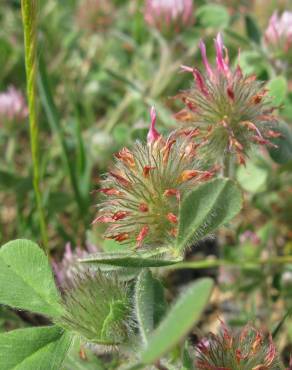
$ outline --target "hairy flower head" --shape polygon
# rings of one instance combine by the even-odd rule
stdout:
[[[219,33],[215,41],[216,55],[216,68],[210,65],[207,58],[205,45],[201,40],[200,47],[205,70],[203,74],[196,68],[182,66],[183,70],[192,73],[194,78],[194,85],[190,90],[183,92],[177,96],[185,104],[185,108],[176,114],[176,118],[190,127],[198,127],[201,133],[196,137],[204,143],[202,152],[213,159],[222,159],[225,155],[234,154],[240,164],[245,164],[245,158],[253,144],[265,144],[272,145],[268,139],[279,135],[273,131],[276,120],[271,113],[273,109],[270,104],[270,100],[267,95],[267,91],[260,82],[256,81],[255,76],[244,76],[238,64],[234,70],[230,67],[227,48],[223,45],[222,37]]]
[[[74,279],[67,283],[63,297],[64,313],[60,320],[60,325],[82,336],[89,341],[107,345],[113,345],[122,343],[126,341],[129,335],[131,328],[131,306],[128,288],[123,282],[118,281],[117,276],[106,276],[99,271],[93,271],[82,272],[75,274]]]
[[[144,144],[137,142],[131,150],[124,148],[116,154],[116,162],[114,167],[106,176],[102,183],[102,187],[99,191],[107,197],[99,206],[99,213],[94,222],[99,222],[109,224],[104,237],[110,238],[133,247],[159,247],[174,240],[177,232],[179,204],[181,198],[195,185],[212,177],[214,171],[204,171],[196,158],[197,145],[190,139],[198,134],[196,130],[181,132],[179,136],[174,132],[165,140],[155,129],[156,114],[152,109],[151,114],[152,121],[148,136],[148,143]]]
[[[146,0],[144,15],[146,21],[149,25],[158,29],[163,32],[167,33],[173,30],[178,31],[191,25],[194,21],[193,14],[193,0]]]
[[[250,325],[246,325],[240,333],[235,334],[228,330],[223,322],[221,332],[217,335],[210,333],[208,337],[199,342],[196,348],[196,368],[200,370],[280,370],[282,369],[276,349],[271,337],[271,335],[267,337]]]

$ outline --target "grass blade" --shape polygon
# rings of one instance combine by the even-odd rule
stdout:
[[[37,51],[37,0],[22,0],[21,5],[23,25],[24,35],[25,57],[25,61],[27,85],[27,94],[29,110],[30,140],[33,169],[33,184],[37,205],[42,242],[44,250],[48,251],[48,240],[47,229],[40,186],[40,175],[39,152],[39,129],[37,117],[36,98],[36,85],[37,63],[36,53]]]

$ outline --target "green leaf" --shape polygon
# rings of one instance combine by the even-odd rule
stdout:
[[[261,32],[259,27],[256,21],[253,17],[248,14],[246,14],[245,17],[245,23],[247,34],[250,40],[254,41],[255,43],[259,45],[261,42]]]
[[[284,101],[286,97],[288,89],[287,79],[283,76],[278,76],[272,79],[271,79],[267,85],[267,87],[269,90],[269,95],[274,98],[273,99],[273,104],[277,106],[281,105]]]
[[[231,29],[225,29],[224,32],[224,34],[228,36],[233,39],[234,39],[234,41],[238,42],[243,45],[248,46],[250,46],[250,40],[246,38],[246,37],[235,31]]]
[[[135,289],[135,309],[136,317],[143,343],[147,344],[149,335],[153,330],[156,325],[155,324],[161,320],[161,314],[165,312],[165,308],[166,304],[165,301],[163,288],[160,283],[157,279],[153,278],[151,271],[148,269],[144,269],[139,275],[136,282]]]
[[[268,68],[266,61],[265,61],[257,50],[244,50],[240,55],[240,59],[239,63],[241,68],[246,75],[255,74],[260,75],[265,72]]]
[[[55,325],[50,327],[43,327],[20,329],[0,334],[0,368],[4,370],[54,370],[60,370],[62,363],[71,343],[71,335]]]
[[[21,309],[27,310],[53,317],[59,317],[63,309],[59,304],[60,297],[54,282],[52,271],[49,264],[48,259],[42,250],[33,242],[26,240],[19,239],[6,243],[0,250],[0,303]]]
[[[164,259],[166,251],[169,249],[162,248],[152,251],[131,251],[117,252],[101,253],[93,254],[86,258],[80,260],[80,262],[92,264],[102,264],[118,266],[129,267],[157,267],[171,265],[179,262],[183,259],[180,257],[173,259]]]
[[[158,279],[154,278],[153,278],[154,298],[154,328],[159,324],[164,317],[167,309],[167,303],[165,298],[164,289],[163,285],[161,283]]]
[[[220,5],[215,4],[211,4],[209,5],[205,5],[201,6],[197,9],[196,16],[199,21],[200,24],[204,27],[209,27],[217,29],[218,28],[223,28],[227,27],[230,21],[230,17],[228,12],[226,8]]]
[[[177,242],[177,246],[179,250],[182,250],[201,239],[222,225],[228,222],[240,211],[242,204],[242,194],[238,186],[233,181],[226,179],[216,179],[207,183],[203,184],[193,191],[183,200],[180,211],[180,221]]]
[[[247,161],[246,167],[240,166],[237,171],[237,177],[238,181],[244,190],[249,192],[254,193],[265,190],[267,178],[268,178],[268,172],[266,168],[261,167],[251,161]]]
[[[283,135],[282,136],[278,138],[272,139],[271,140],[276,146],[277,144],[277,148],[269,148],[269,151],[270,155],[274,161],[280,164],[286,164],[290,162],[292,162],[292,127],[287,124],[283,122],[281,122],[277,128],[277,131],[281,133]]]
[[[151,364],[157,360],[179,343],[188,333],[199,319],[209,299],[213,285],[212,279],[205,278],[191,284],[180,296],[165,318],[149,338],[148,346],[141,352],[141,362],[144,364]]]

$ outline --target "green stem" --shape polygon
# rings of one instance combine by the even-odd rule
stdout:
[[[226,153],[223,158],[222,173],[223,177],[233,179],[235,175],[234,173],[235,167],[234,159],[230,153]]]
[[[262,259],[247,261],[242,261],[238,266],[238,261],[232,261],[221,259],[203,260],[197,261],[183,262],[172,265],[167,268],[172,269],[198,269],[213,268],[223,266],[227,266],[241,268],[259,268],[259,266],[270,265],[277,265],[292,264],[292,256],[276,256],[278,257],[273,257],[261,260]]]
[[[30,140],[33,169],[33,183],[39,217],[40,229],[43,247],[47,252],[48,240],[44,210],[42,204],[42,198],[40,188],[40,181],[39,146],[39,130],[37,118],[36,97],[36,84],[37,62],[36,56],[37,48],[37,0],[21,0],[22,18],[23,22],[25,54],[25,61],[27,85],[27,94],[29,110],[30,136]]]

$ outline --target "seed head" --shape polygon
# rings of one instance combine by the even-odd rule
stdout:
[[[205,72],[201,73],[197,68],[182,66],[183,71],[191,72],[194,78],[194,85],[190,90],[183,92],[177,96],[185,104],[185,108],[176,114],[176,118],[188,127],[201,129],[197,139],[204,143],[201,148],[201,153],[213,160],[218,160],[229,154],[237,157],[238,163],[243,164],[248,153],[253,144],[272,145],[268,138],[279,135],[273,129],[277,120],[272,114],[273,108],[267,95],[267,91],[260,82],[256,81],[255,76],[244,76],[239,65],[234,69],[230,68],[228,52],[223,43],[222,38],[219,33],[215,40],[216,58],[216,68],[210,65],[207,57],[205,44],[201,41],[200,46]]]
[[[228,330],[224,323],[222,323],[221,333],[217,335],[210,333],[208,337],[199,342],[196,348],[196,368],[200,370],[215,370],[219,369],[226,370],[280,370],[282,369],[276,349],[272,339],[271,334],[267,337],[250,325],[246,325],[240,333],[235,334]]]
[[[193,130],[178,133],[173,132],[166,140],[154,129],[153,120],[154,115],[152,109],[152,118],[150,131],[148,135],[148,143],[144,144],[137,142],[131,150],[124,148],[116,156],[116,163],[114,167],[105,177],[100,190],[107,198],[99,205],[99,212],[94,222],[105,223],[109,225],[105,233],[105,237],[115,240],[136,248],[145,247],[159,247],[174,240],[178,223],[179,200],[192,188],[199,183],[210,179],[214,175],[214,170],[204,171],[196,158],[197,147],[192,140]]]
[[[131,326],[131,320],[130,316],[131,308],[128,288],[125,283],[119,282],[116,276],[111,277],[103,275],[100,271],[90,272],[81,271],[75,275],[74,279],[67,283],[63,297],[64,313],[60,320],[60,325],[82,336],[88,341],[108,345],[113,345],[122,343],[126,341],[130,332]]]

